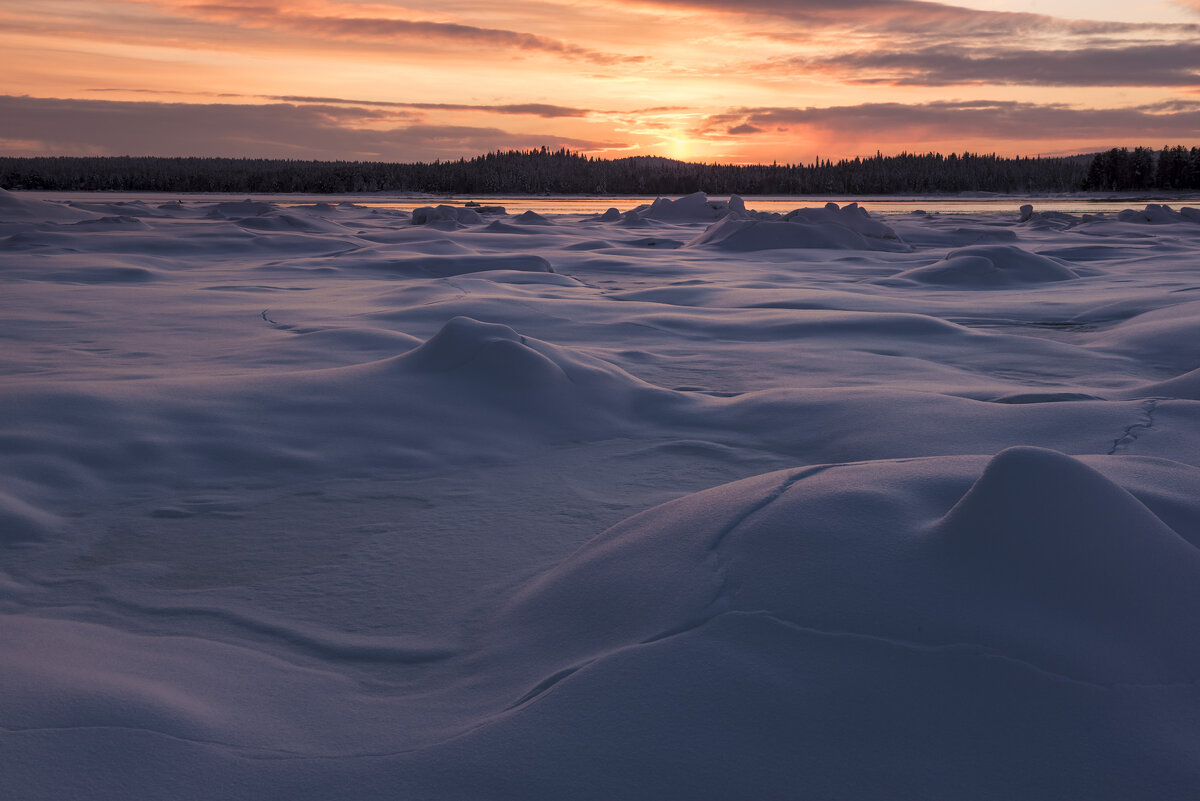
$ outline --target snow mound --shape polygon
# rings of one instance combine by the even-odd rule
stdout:
[[[414,392],[422,398],[404,402],[420,410],[434,404],[445,419],[462,418],[456,425],[460,431],[474,430],[476,440],[490,437],[489,426],[500,436],[516,435],[544,439],[569,438],[586,432],[623,430],[633,422],[631,411],[670,395],[613,365],[580,352],[519,334],[507,325],[485,322],[469,317],[457,317],[447,321],[435,335],[411,351],[377,362],[345,369],[363,392],[375,386],[385,393],[397,378],[408,392]]]
[[[499,379],[510,388],[526,391],[553,386],[563,387],[575,385],[599,388],[599,384],[642,386],[641,382],[614,366],[520,334],[507,325],[485,322],[468,317],[457,317],[447,321],[435,335],[418,347],[389,361],[402,371],[431,374],[464,371],[490,381]]]
[[[731,215],[709,227],[685,246],[691,248],[705,247],[741,252],[774,249],[804,249],[811,248],[857,250],[906,251],[911,250],[892,228],[870,217],[864,209],[853,203],[841,208],[832,203],[821,209],[797,209],[782,217],[770,216],[753,218]]]
[[[413,210],[411,220],[412,225],[426,225],[436,223],[452,223],[456,225],[470,225],[482,222],[482,217],[476,210],[468,208],[459,208],[443,204],[435,207],[420,207]]]
[[[1017,246],[1001,245],[980,245],[953,250],[936,263],[901,272],[882,282],[912,281],[922,284],[984,289],[1057,282],[1075,279],[1080,277],[1061,260],[1029,252]]]
[[[1191,631],[1200,609],[1200,553],[1126,490],[1080,460],[1042,448],[1016,447],[994,456],[973,483],[963,475],[972,460],[956,457],[825,466],[765,475],[699,493],[631,518],[593,541],[564,564],[527,587],[506,613],[532,649],[561,653],[566,661],[578,661],[690,628],[730,612],[766,613],[801,627],[946,647],[961,643],[1082,681],[1101,683],[1193,680],[1200,669],[1200,644]]]
[[[1200,649],[1193,623],[1200,610],[1200,553],[1151,510],[1171,505],[1152,486],[1179,466],[1110,457],[1073,458],[1040,448],[1018,447],[991,458],[957,457],[827,465],[770,473],[693,494],[630,518],[591,541],[563,564],[525,586],[497,615],[490,644],[492,658],[520,663],[509,675],[530,677],[502,716],[424,753],[419,763],[426,777],[454,775],[453,785],[466,789],[509,767],[508,797],[562,797],[583,772],[592,796],[790,798],[799,771],[806,789],[855,787],[855,797],[947,798],[982,781],[996,797],[1020,796],[1028,784],[1118,799],[1148,774],[1126,774],[1133,753],[1174,753],[1173,767],[1153,772],[1158,794],[1191,776],[1198,766],[1172,745],[1196,736],[1193,708]],[[635,792],[598,766],[629,765],[639,779]],[[1104,473],[1133,481],[1138,498]]]
[[[447,322],[437,334],[409,353],[399,357],[407,369],[422,372],[447,372],[469,367],[508,378],[531,387],[558,383],[567,377],[558,364],[527,345],[526,339],[506,325],[483,322],[465,317],[458,317]]]
[[[513,219],[513,223],[523,225],[531,225],[548,226],[553,224],[549,219],[531,210],[528,210],[519,215],[516,215]]]
[[[934,557],[975,577],[956,622],[966,638],[977,628],[990,646],[1046,668],[1099,683],[1193,680],[1200,661],[1200,641],[1181,636],[1186,622],[1200,606],[1200,592],[1192,585],[1200,575],[1200,553],[1128,492],[1083,463],[1053,451],[1026,447],[1008,449],[991,460],[980,479],[931,530]],[[1011,610],[1025,604],[1041,610],[1035,627],[1011,619]]]
[[[1169,224],[1183,222],[1200,223],[1200,209],[1189,207],[1183,207],[1177,212],[1167,205],[1163,204],[1149,204],[1141,211],[1126,209],[1118,213],[1117,220],[1121,222],[1159,224]]]
[[[642,218],[659,221],[682,222],[691,222],[721,219],[731,214],[738,215],[747,213],[744,201],[737,195],[732,195],[728,201],[711,199],[703,192],[697,192],[674,200],[659,197],[652,204],[639,206],[633,210]]]

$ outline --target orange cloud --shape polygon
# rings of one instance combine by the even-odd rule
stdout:
[[[1018,36],[1032,34],[1088,36],[1107,35],[1177,35],[1184,33],[1179,26],[1151,22],[1135,23],[1094,20],[1065,19],[1045,14],[983,10],[920,0],[743,0],[735,4],[724,0],[615,0],[625,5],[706,12],[724,15],[767,17],[781,19],[796,23],[798,33],[811,26],[857,29],[923,37],[942,37],[948,34],[981,36],[986,35]],[[1183,26],[1195,35],[1197,26]],[[1195,6],[1200,7],[1200,0],[1185,0]]]
[[[194,20],[242,27],[297,33],[316,40],[336,39],[345,41],[420,44],[432,42],[447,44],[541,53],[598,64],[638,63],[646,60],[645,56],[608,53],[535,34],[449,22],[391,17],[370,17],[355,14],[356,8],[338,4],[325,6],[325,13],[316,14],[289,9],[273,3],[169,3],[165,6]]]
[[[1060,125],[1065,136],[1113,136],[1119,145],[1143,135],[1161,140],[1158,124],[1179,140],[1183,110],[1153,112],[1148,105],[1196,96],[1200,61],[1198,26],[1074,21],[1034,14],[997,13],[913,0],[620,0],[612,7],[581,6],[576,0],[512,0],[500,5],[458,0],[417,8],[374,0],[73,0],[62,6],[30,3],[0,8],[0,45],[9,55],[9,92],[61,98],[106,96],[131,106],[73,106],[75,112],[105,133],[97,148],[116,147],[124,135],[104,117],[125,114],[178,135],[180,118],[198,123],[200,111],[136,100],[188,100],[242,131],[237,137],[217,133],[214,147],[226,153],[267,152],[274,141],[278,155],[331,153],[333,158],[395,153],[394,142],[408,142],[412,158],[474,155],[493,146],[564,145],[597,152],[619,148],[639,154],[682,153],[699,160],[790,159],[821,143],[822,155],[883,147],[960,149],[967,142],[994,141],[1006,147],[1055,139]],[[60,140],[0,118],[7,139],[81,148],[80,131]],[[980,87],[965,96],[995,98],[989,103],[945,106],[945,86]],[[1074,123],[1087,105],[1102,106],[1085,133]],[[126,151],[153,146],[150,139],[129,135]],[[1008,126],[1010,119],[1041,121],[1043,127]],[[233,112],[234,105],[261,106],[261,112]]]
[[[919,48],[861,50],[820,57],[793,57],[757,65],[757,69],[784,74],[828,74],[848,83],[928,86],[1013,84],[1051,86],[1134,86],[1193,87],[1200,84],[1200,44],[1193,42],[1133,43],[1065,49],[1033,49],[999,45],[969,46],[953,45]]]

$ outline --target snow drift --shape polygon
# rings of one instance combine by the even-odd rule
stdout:
[[[980,245],[953,250],[938,262],[898,273],[889,280],[900,282],[909,281],[930,285],[953,286],[961,288],[998,288],[1073,280],[1080,277],[1061,260],[1029,252],[1017,246],[1001,245]]]
[[[25,799],[609,798],[1185,799],[1200,785],[1200,377],[1196,253],[1200,231],[1184,210],[1073,218],[1052,211],[874,217],[855,204],[772,215],[701,195],[659,200],[639,210],[545,216],[476,205],[414,209],[191,198],[172,203],[0,196],[0,760],[6,797]]]

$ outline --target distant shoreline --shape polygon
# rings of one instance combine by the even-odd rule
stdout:
[[[80,191],[129,191],[345,194],[379,192],[443,195],[687,195],[701,190],[713,195],[818,195],[853,196],[979,192],[1014,194],[1073,191],[1084,188],[1093,156],[1034,158],[973,154],[904,154],[834,162],[817,160],[810,164],[730,165],[694,163],[654,157],[634,157],[610,160],[594,159],[564,150],[544,150],[494,153],[470,159],[429,163],[341,162],[214,158],[118,157],[0,157],[0,188],[11,190]]]
[[[482,206],[502,206],[509,214],[527,211],[553,215],[580,215],[599,214],[614,207],[623,212],[653,201],[659,194],[527,194],[413,193],[387,192],[323,194],[313,193],[261,193],[227,192],[192,193],[163,191],[65,191],[19,190],[20,196],[44,200],[73,203],[210,203],[235,202],[250,199],[279,206],[301,206],[323,204],[347,204],[407,212],[419,207],[440,205],[465,206],[473,201]],[[1037,210],[1071,213],[1114,213],[1126,208],[1139,208],[1152,203],[1176,206],[1200,206],[1200,191],[1156,192],[1079,192],[1008,194],[978,192],[881,195],[796,195],[770,194],[741,196],[750,210],[786,212],[796,208],[836,204],[859,203],[872,214],[899,215],[919,211],[948,214],[1016,214],[1021,205],[1032,203]],[[713,200],[725,200],[729,195],[712,195]]]
[[[574,196],[601,197],[686,195],[701,191],[711,195],[839,197],[981,195],[1032,197],[1086,191],[1113,193],[1200,191],[1200,149],[1177,146],[1158,150],[1142,147],[1065,157],[1002,157],[991,154],[905,154],[794,164],[727,165],[686,162],[654,157],[633,157],[609,160],[587,157],[564,149],[498,152],[472,158],[428,163],[346,162],[184,157],[0,157],[0,188],[11,190],[334,195],[387,193],[408,196]]]

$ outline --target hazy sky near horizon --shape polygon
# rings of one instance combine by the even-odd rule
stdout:
[[[182,155],[414,161],[469,156],[497,149],[563,146],[597,156],[652,155],[720,162],[792,162],[906,151],[982,151],[1013,155],[1072,153],[1118,146],[1200,145],[1200,0],[1148,0],[1139,4],[1106,0],[960,0],[955,4],[899,0],[616,0],[603,4],[556,0],[444,0],[436,4],[357,0],[1,0],[0,31],[4,68],[0,82],[0,155]]]

